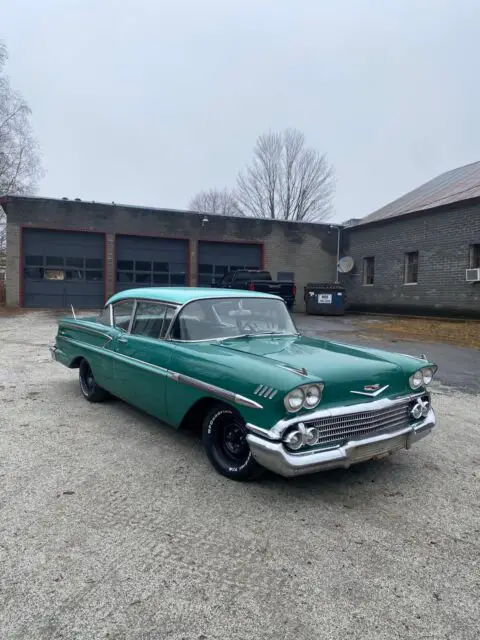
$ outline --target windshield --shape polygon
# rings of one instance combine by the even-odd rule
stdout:
[[[201,300],[190,303],[181,311],[172,330],[172,339],[192,341],[228,338],[232,337],[266,335],[290,335],[298,333],[283,301],[279,300],[262,298],[246,298],[215,299]]]

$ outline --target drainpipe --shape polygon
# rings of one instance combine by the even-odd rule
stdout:
[[[338,265],[340,258],[340,249],[341,231],[341,227],[336,225],[329,225],[330,229],[336,229],[337,231],[337,245],[336,266],[336,278],[335,283],[339,285],[339,269]]]

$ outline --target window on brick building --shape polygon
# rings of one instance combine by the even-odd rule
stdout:
[[[470,251],[469,268],[480,268],[480,244],[474,244],[470,246]]]
[[[363,285],[374,285],[374,279],[375,257],[365,257],[363,261]]]
[[[418,251],[413,252],[409,252],[405,253],[404,279],[404,284],[411,284],[418,283],[418,260],[419,256]]]

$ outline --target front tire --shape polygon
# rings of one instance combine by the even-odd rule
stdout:
[[[79,382],[81,391],[86,400],[90,402],[100,402],[106,399],[108,393],[96,383],[92,370],[88,361],[84,359],[81,362],[79,368]]]
[[[255,460],[246,439],[247,432],[244,421],[238,413],[230,407],[218,404],[207,413],[203,425],[203,442],[207,456],[214,468],[221,474],[231,479],[239,481],[247,481],[262,475],[263,469]]]

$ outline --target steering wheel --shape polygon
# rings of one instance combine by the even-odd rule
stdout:
[[[250,331],[254,332],[258,330],[259,327],[254,322],[250,321],[248,322],[246,322],[241,329],[243,331]]]

